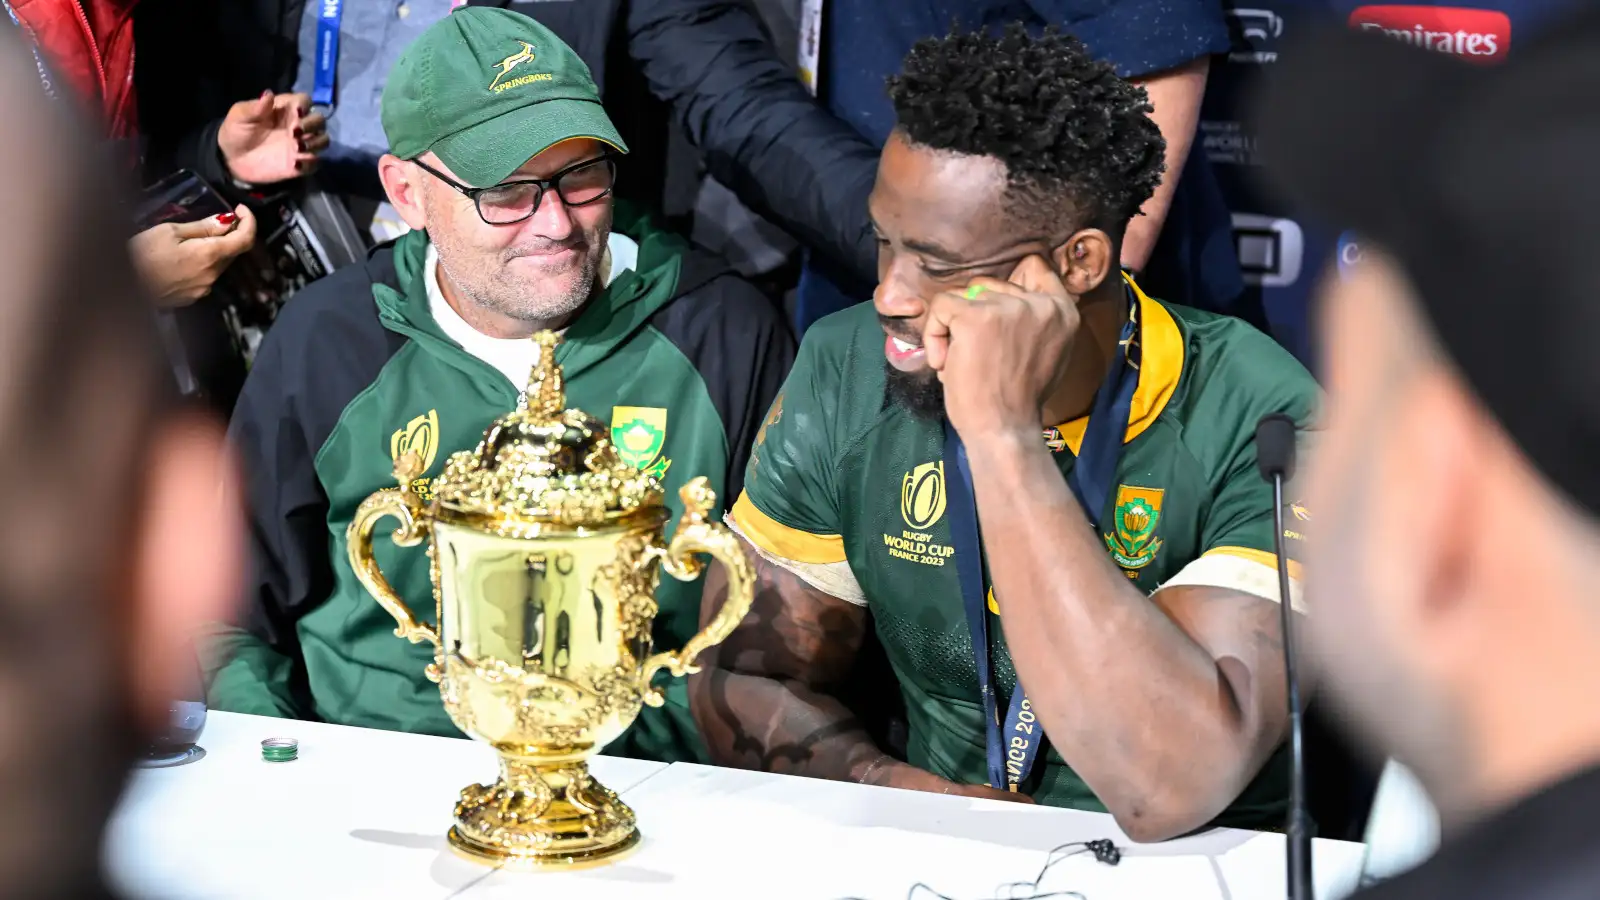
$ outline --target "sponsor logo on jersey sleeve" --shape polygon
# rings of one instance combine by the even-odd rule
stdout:
[[[1114,561],[1125,570],[1138,570],[1152,563],[1164,542],[1155,534],[1160,521],[1164,489],[1119,485],[1114,512],[1114,533],[1103,536]]]
[[[943,566],[954,551],[952,547],[935,541],[931,529],[943,518],[947,500],[944,470],[942,460],[920,464],[904,474],[900,484],[899,498],[900,516],[907,527],[897,535],[886,533],[882,535],[886,547],[892,557],[930,566]]]
[[[750,457],[750,467],[752,475],[759,470],[761,459],[761,452],[765,444],[769,428],[774,425],[778,424],[782,417],[784,396],[781,391],[775,399],[760,427],[752,445]]]
[[[755,444],[758,448],[765,443],[768,429],[779,422],[782,416],[784,395],[780,392],[775,399],[758,432],[755,439]]]
[[[1511,22],[1507,14],[1496,10],[1408,5],[1367,5],[1355,9],[1348,18],[1349,27],[1365,32],[1373,32],[1423,49],[1455,56],[1471,62],[1492,63],[1502,61],[1508,52],[1511,39]]]
[[[1290,502],[1289,507],[1290,518],[1286,521],[1284,537],[1291,540],[1303,541],[1305,537],[1302,529],[1306,526],[1298,523],[1311,523],[1311,514],[1306,506],[1301,502]]]

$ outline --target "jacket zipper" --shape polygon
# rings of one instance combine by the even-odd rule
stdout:
[[[90,48],[96,71],[101,91],[102,105],[109,101],[107,78],[102,56],[86,14],[83,9],[80,0],[74,0],[72,6],[81,29]]]
[[[397,313],[391,312],[386,315],[380,313],[380,322],[387,330],[401,335],[413,343],[419,345],[419,351],[437,357],[454,357],[456,369],[469,378],[489,378],[493,384],[510,386],[520,404],[526,391],[520,389],[495,367],[466,351],[447,339],[430,333],[407,321]],[[399,288],[390,289],[400,293]]]

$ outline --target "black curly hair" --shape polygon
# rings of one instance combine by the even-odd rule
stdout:
[[[1070,204],[1078,227],[1098,227],[1119,240],[1127,223],[1153,193],[1164,172],[1165,142],[1149,114],[1152,110],[1144,89],[1119,77],[1111,65],[1094,59],[1079,39],[1052,29],[1033,37],[1018,23],[999,33],[958,33],[920,40],[905,58],[902,74],[889,79],[889,93],[903,134],[915,145],[963,154],[998,158],[1007,168],[1010,193],[1020,202],[1022,214],[1046,222],[1063,214],[1063,204]]]

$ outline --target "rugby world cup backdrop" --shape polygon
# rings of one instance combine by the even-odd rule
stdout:
[[[1296,29],[1331,20],[1484,65],[1493,65],[1515,54],[1518,46],[1591,0],[1505,0],[1501,2],[1411,3],[1368,3],[1351,0],[1225,0],[1232,41],[1230,54],[1214,60],[1193,153],[1203,153],[1213,166],[1232,213],[1235,245],[1249,290],[1259,291],[1276,339],[1315,370],[1308,304],[1310,292],[1327,265],[1347,266],[1360,258],[1360,244],[1336,223],[1311,223],[1260,190],[1252,171],[1258,164],[1255,135],[1241,117],[1243,90],[1255,78],[1271,78],[1282,44]]]

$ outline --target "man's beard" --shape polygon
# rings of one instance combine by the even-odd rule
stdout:
[[[428,233],[439,255],[439,264],[454,288],[478,306],[515,320],[545,327],[555,327],[551,323],[564,323],[587,303],[592,295],[606,251],[611,227],[611,217],[607,216],[590,234],[577,229],[563,242],[546,241],[543,245],[506,249],[492,256],[473,249],[448,229]],[[583,254],[578,274],[559,287],[527,275],[519,277],[510,267],[514,258],[531,249],[550,250],[567,246]],[[425,211],[433,218],[432,200],[424,198]],[[560,274],[568,277],[570,270]]]
[[[584,306],[592,295],[604,253],[603,246],[599,252],[585,242],[576,247],[585,251],[578,276],[563,287],[554,289],[547,285],[533,285],[526,279],[513,277],[508,269],[500,268],[490,272],[472,272],[473,265],[464,266],[466,273],[456,272],[457,267],[447,261],[447,252],[440,250],[440,263],[454,286],[479,306],[519,321],[541,323],[565,320]],[[502,267],[509,264],[515,253],[501,256]]]
[[[886,391],[890,401],[906,409],[915,417],[933,421],[942,420],[945,415],[944,395],[942,383],[933,371],[928,370],[918,373],[907,373],[895,368],[885,360]]]

